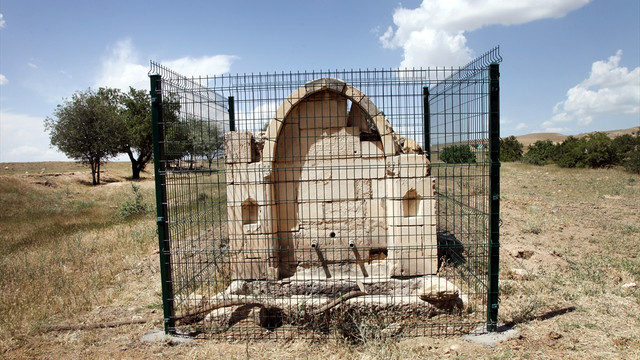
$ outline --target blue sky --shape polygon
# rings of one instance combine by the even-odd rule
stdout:
[[[76,91],[103,86],[148,89],[149,60],[155,60],[185,75],[201,75],[339,69],[453,66],[462,65],[496,45],[501,45],[501,82],[502,136],[517,135],[535,132],[558,132],[569,134],[640,126],[640,0],[435,0],[392,2],[364,0],[268,1],[107,1],[49,1],[1,0],[0,7],[0,162],[66,160],[65,156],[50,147],[42,121],[52,114],[56,106]]]

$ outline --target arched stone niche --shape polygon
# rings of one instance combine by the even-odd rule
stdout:
[[[432,274],[437,272],[434,183],[430,176],[430,165],[426,157],[419,153],[404,153],[393,130],[385,116],[365,94],[340,79],[322,78],[308,83],[294,91],[278,108],[263,137],[261,154],[256,154],[254,136],[249,133],[228,133],[225,137],[228,182],[227,189],[229,232],[232,250],[238,250],[237,266],[232,269],[234,279],[282,278],[294,276],[300,268],[325,267],[324,277],[331,277],[326,264],[359,265],[361,276],[370,276],[364,264],[384,261],[387,276],[399,277]],[[244,225],[241,229],[234,225],[238,220]],[[381,260],[379,254],[386,254],[386,259]]]

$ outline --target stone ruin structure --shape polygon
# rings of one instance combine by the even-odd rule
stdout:
[[[340,79],[322,78],[305,84],[289,95],[280,105],[264,132],[255,136],[249,132],[228,132],[225,136],[228,224],[233,280],[326,279],[359,278],[392,279],[436,274],[438,265],[434,181],[430,175],[430,163],[417,144],[396,134],[385,116],[365,94]]]

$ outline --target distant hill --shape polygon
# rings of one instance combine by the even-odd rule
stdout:
[[[569,136],[558,133],[534,133],[515,137],[523,144],[525,148],[539,140],[550,140],[555,143],[559,143],[565,140]],[[602,131],[612,138],[622,135],[627,134],[631,134],[635,133],[640,132],[640,126],[632,127],[632,128],[616,130]],[[591,133],[584,133],[573,136],[579,137],[583,137]]]

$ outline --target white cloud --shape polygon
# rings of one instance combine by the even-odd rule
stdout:
[[[0,85],[4,85],[8,83],[10,81],[2,74],[0,74]]]
[[[100,74],[96,82],[95,87],[110,87],[119,88],[126,92],[130,86],[139,89],[146,89],[149,85],[149,81],[147,76],[148,68],[138,63],[138,55],[132,43],[131,39],[124,39],[116,43],[113,47],[109,49],[109,55],[103,60]]]
[[[218,75],[224,73],[229,72],[231,67],[232,62],[239,58],[235,56],[225,55],[215,55],[211,56],[204,56],[199,58],[185,57],[173,60],[163,61],[162,64],[167,67],[185,76],[203,76]]]
[[[566,99],[558,103],[554,108],[552,118],[544,123],[543,126],[549,126],[553,124],[571,122],[575,121],[580,125],[587,125],[600,115],[640,114],[640,66],[630,71],[628,68],[619,66],[623,51],[619,50],[606,61],[597,61],[593,63],[590,75],[587,79],[567,91]]]
[[[6,22],[3,17],[3,15],[4,14],[0,13],[0,29],[4,28],[6,26]]]
[[[102,63],[102,68],[95,85],[97,87],[112,87],[119,88],[125,91],[131,86],[137,89],[146,89],[149,87],[148,66],[140,64],[140,59],[131,39],[127,38],[119,41],[109,49],[109,53]],[[162,64],[179,73],[186,76],[213,75],[224,73],[229,71],[232,63],[238,57],[227,55],[214,55],[195,58],[189,56],[172,60],[161,61]]]
[[[49,147],[49,137],[44,128],[43,122],[44,118],[2,111],[0,114],[1,121],[0,122],[0,162],[35,161],[63,161],[68,160],[66,156],[54,149]]]
[[[249,131],[255,133],[261,131],[277,111],[279,104],[275,102],[269,102],[256,106],[255,108],[246,110],[239,109],[236,115],[237,122],[236,127],[238,131]]]
[[[30,68],[37,69],[38,69],[38,66],[35,64],[31,62],[28,62],[27,64]]]
[[[463,65],[472,59],[473,52],[466,44],[465,32],[475,30],[485,26],[497,24],[506,25],[516,25],[547,18],[559,18],[585,5],[592,0],[429,0],[424,0],[418,9],[397,8],[392,18],[397,29],[391,27],[379,38],[385,48],[404,48],[404,58],[400,67],[453,66]]]
[[[518,124],[515,128],[516,130],[520,130],[529,127],[526,124],[521,122],[521,123]]]
[[[509,124],[513,122],[514,121],[510,119],[505,116],[501,116],[500,119],[500,124],[502,125]]]

